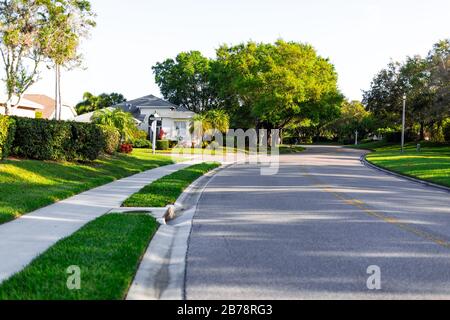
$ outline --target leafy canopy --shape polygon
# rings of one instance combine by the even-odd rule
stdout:
[[[83,101],[76,105],[76,110],[79,115],[91,112],[113,106],[121,103],[126,101],[125,97],[121,94],[117,93],[112,93],[108,94],[104,93],[96,96],[89,92],[85,92],[83,96]]]

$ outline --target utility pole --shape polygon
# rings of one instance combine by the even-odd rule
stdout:
[[[359,145],[358,144],[358,133],[359,135],[358,130],[356,130],[355,133],[355,146]]]
[[[407,97],[405,93],[403,96],[403,104],[402,123],[402,129],[401,148],[401,152],[404,153],[405,145],[405,136],[406,118],[406,103]]]

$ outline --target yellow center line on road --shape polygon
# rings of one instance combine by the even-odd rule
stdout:
[[[359,209],[365,213],[370,216],[381,220],[385,222],[393,225],[403,230],[413,234],[425,240],[430,241],[440,246],[445,248],[450,249],[450,242],[446,240],[440,238],[430,233],[423,231],[401,221],[395,218],[391,217],[379,212],[376,212],[368,207],[368,205],[363,201],[356,199],[350,199],[338,192],[330,186],[321,184],[319,180],[308,172],[305,172],[305,176],[307,176],[317,183],[313,186],[333,195],[344,203],[348,205],[353,206]]]

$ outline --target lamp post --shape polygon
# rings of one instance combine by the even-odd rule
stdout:
[[[157,126],[157,121],[161,118],[157,112],[156,112],[148,119],[152,121],[151,129],[152,135],[152,146],[153,154],[157,153],[156,152],[156,144]]]
[[[405,135],[406,117],[406,103],[407,97],[405,93],[403,96],[403,105],[402,122],[402,129],[401,146],[401,152],[404,153],[405,141]]]

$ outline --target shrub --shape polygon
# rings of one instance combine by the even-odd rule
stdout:
[[[176,140],[169,140],[169,148],[172,149],[176,147],[180,144],[180,142]]]
[[[87,160],[92,161],[98,158],[100,154],[105,148],[106,144],[105,142],[105,138],[101,129],[96,124],[76,123],[71,123],[72,134],[71,147],[70,158],[67,160]]]
[[[132,144],[134,148],[152,148],[152,143],[149,141],[145,139],[135,139]]]
[[[169,150],[169,141],[167,140],[157,140],[156,143],[156,149],[159,150]]]
[[[78,123],[52,120],[23,118],[14,117],[16,124],[16,131],[12,150],[15,155],[26,158],[40,160],[52,160],[56,161],[65,160],[95,160],[103,149],[105,145],[105,141],[101,129],[93,124]]]
[[[15,130],[16,127],[14,119],[13,119],[9,117],[0,115],[0,159],[2,160],[8,157],[9,154],[11,149],[14,138]]]
[[[387,132],[385,135],[385,141],[388,143],[401,143],[402,133],[401,131],[390,131],[392,132]],[[415,132],[411,131],[406,131],[405,134],[405,142],[409,142],[416,141],[417,139],[417,135]]]
[[[13,152],[16,156],[39,160],[65,160],[71,157],[70,153],[72,132],[70,123],[59,121],[52,121],[41,119],[20,118],[16,116],[16,132],[13,147]]]
[[[123,143],[125,144],[121,144],[120,148],[120,152],[122,153],[129,154],[133,151],[133,147],[132,145],[128,143]]]
[[[132,134],[133,141],[134,140],[147,140],[148,134],[146,131],[138,129],[136,129]]]
[[[105,146],[103,151],[108,154],[114,154],[118,149],[120,142],[120,134],[118,130],[114,127],[102,125],[99,125],[100,130],[101,129],[105,143]]]

